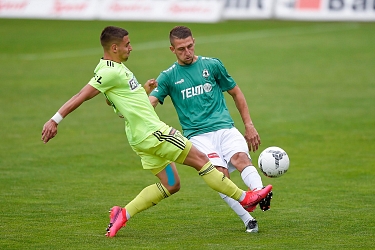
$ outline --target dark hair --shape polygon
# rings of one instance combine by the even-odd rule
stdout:
[[[108,26],[103,29],[103,30],[100,37],[100,41],[103,48],[107,49],[114,43],[118,43],[122,41],[123,37],[128,35],[129,34],[128,31],[122,28],[113,26]]]
[[[178,39],[183,39],[187,38],[191,36],[192,38],[192,33],[190,29],[188,27],[184,26],[175,26],[170,32],[169,37],[171,45],[173,46],[173,40]]]

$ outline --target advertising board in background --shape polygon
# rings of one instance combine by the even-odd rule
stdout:
[[[212,23],[224,20],[269,19],[307,20],[314,21],[375,21],[375,0],[0,0],[0,18],[62,19],[81,20],[112,20],[145,21],[186,22],[199,22]]]
[[[221,0],[191,0],[187,1],[175,0],[0,0],[0,18],[26,18],[49,19],[80,19],[89,20],[93,19],[108,20],[160,21],[200,22],[217,22],[221,20],[223,16],[223,6],[224,2]]]
[[[375,0],[277,0],[275,3],[275,10],[274,17],[278,19],[312,20],[313,21],[375,21]]]
[[[0,0],[0,18],[24,18],[47,19],[69,19],[80,20],[95,19],[97,10],[97,0],[30,0]]]
[[[250,19],[267,19],[272,18],[273,12],[273,8],[275,0],[224,0],[225,4],[224,5],[224,10],[223,15],[224,19],[230,20],[239,19],[237,20]]]
[[[219,0],[191,0],[187,1],[175,0],[128,0],[124,1],[118,0],[107,0],[103,1],[100,1],[99,12],[98,11],[99,19],[106,20],[122,20],[145,21],[167,21],[174,22],[172,21],[185,22],[204,22],[208,23],[213,22],[217,22],[221,20],[223,15],[223,1]]]

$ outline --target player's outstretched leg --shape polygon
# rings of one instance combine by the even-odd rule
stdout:
[[[257,204],[267,197],[267,196],[272,190],[272,185],[268,185],[262,189],[258,190],[251,191],[247,191],[244,200],[240,202],[240,203],[246,210],[250,212],[254,211],[254,206],[256,207]]]
[[[106,230],[107,231],[106,236],[109,237],[114,237],[119,230],[126,225],[127,220],[125,207],[124,209],[118,206],[115,206],[111,208],[110,213],[110,222]]]

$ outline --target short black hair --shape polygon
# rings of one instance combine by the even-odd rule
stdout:
[[[184,26],[175,26],[170,32],[169,37],[171,45],[173,46],[173,40],[176,39],[183,39],[187,38],[191,36],[192,38],[192,33],[190,29],[188,27]]]
[[[103,29],[103,30],[100,37],[100,41],[103,48],[107,49],[114,43],[118,43],[122,41],[123,37],[129,35],[129,32],[126,30],[122,28],[113,26],[108,26]]]

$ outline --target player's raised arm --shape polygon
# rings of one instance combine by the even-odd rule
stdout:
[[[253,151],[254,153],[257,149],[258,151],[259,146],[261,143],[260,137],[251,119],[247,103],[243,93],[238,86],[237,84],[233,89],[229,90],[228,92],[232,97],[239,112],[243,121],[245,128],[245,138],[249,148],[249,151]]]
[[[59,123],[65,117],[70,113],[80,106],[83,102],[88,100],[94,97],[100,93],[100,91],[88,84],[82,88],[79,93],[75,95],[63,105],[53,117],[45,123],[43,127],[41,140],[46,143],[51,139],[55,137],[57,133],[57,127]]]

